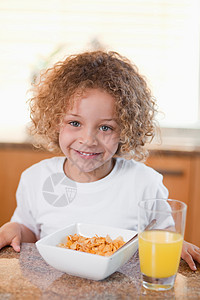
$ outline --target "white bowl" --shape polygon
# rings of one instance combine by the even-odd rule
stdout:
[[[134,231],[111,227],[91,224],[76,223],[68,226],[45,237],[36,242],[36,246],[40,254],[47,263],[57,269],[68,274],[85,278],[95,280],[100,280],[104,279],[116,271],[120,267],[127,262],[136,251],[138,246],[138,240],[136,239],[112,255],[107,257],[69,249],[58,247],[57,244],[65,242],[66,236],[75,234],[76,233],[88,237],[92,237],[96,235],[105,237],[108,234],[113,240],[119,236],[123,236],[125,243],[137,233]]]

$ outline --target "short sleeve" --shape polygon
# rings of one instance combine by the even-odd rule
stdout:
[[[167,199],[169,195],[168,189],[164,186],[163,181],[163,176],[159,173],[154,170],[153,171],[152,176],[149,178],[148,183],[145,189],[143,197],[143,200],[148,199],[157,198],[163,199]]]
[[[11,222],[17,222],[24,225],[28,228],[33,232],[34,232],[37,238],[39,238],[39,229],[37,228],[35,220],[33,215],[33,211],[30,204],[29,199],[28,187],[25,183],[23,177],[23,173],[22,175],[17,189],[16,196],[17,206],[11,219]]]
[[[163,181],[163,176],[160,174],[156,172],[154,179],[154,181],[150,184],[145,192],[145,195],[144,200],[159,199],[164,200],[161,202],[162,206],[156,208],[159,210],[162,208],[162,211],[165,211],[170,213],[163,214],[163,216],[158,215],[155,213],[149,213],[149,216],[147,217],[146,224],[150,224],[149,223],[152,219],[156,219],[160,225],[159,224],[159,228],[164,228],[162,229],[169,227],[174,226],[174,223],[173,218],[170,212],[170,206],[169,205],[166,200],[168,199],[169,194],[168,189],[164,186]],[[156,229],[157,227],[155,224],[154,228]],[[151,203],[149,207],[150,209],[151,207]]]
[[[168,189],[164,186],[163,181],[163,176],[160,174],[159,173],[159,177],[156,193],[156,198],[167,199],[169,195]]]

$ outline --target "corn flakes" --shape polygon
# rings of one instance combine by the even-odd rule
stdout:
[[[57,246],[64,248],[95,254],[97,254],[103,256],[109,256],[113,254],[116,251],[123,245],[125,244],[125,243],[122,237],[120,236],[113,240],[112,240],[108,234],[106,237],[98,237],[100,236],[96,235],[93,237],[89,238],[76,234],[72,235],[67,236],[67,242],[65,243],[61,243]]]

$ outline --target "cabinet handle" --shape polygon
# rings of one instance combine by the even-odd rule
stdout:
[[[159,169],[160,168],[156,169],[155,170],[160,173],[164,176],[183,176],[184,174],[185,173],[181,170],[175,170]]]

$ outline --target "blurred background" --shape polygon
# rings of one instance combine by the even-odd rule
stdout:
[[[68,55],[84,51],[101,49],[116,51],[129,58],[146,78],[154,96],[157,100],[158,107],[160,112],[157,117],[161,127],[162,141],[156,140],[149,149],[150,154],[146,164],[152,167],[162,174],[164,183],[169,191],[169,197],[183,201],[188,205],[187,221],[185,239],[200,246],[200,220],[199,215],[200,205],[200,78],[200,0],[63,0],[0,0],[0,226],[10,220],[16,205],[15,194],[22,171],[33,164],[45,158],[51,157],[53,154],[33,148],[30,139],[26,133],[26,126],[29,121],[29,112],[27,101],[30,97],[29,90],[37,75],[58,60],[62,60]]]
[[[126,56],[137,65],[140,71],[147,79],[159,106],[159,110],[164,113],[158,116],[161,127],[174,128],[200,128],[199,64],[199,28],[200,12],[198,0],[77,0],[37,0],[33,1],[19,0],[0,0],[0,99],[1,103],[0,114],[0,142],[22,142],[27,140],[25,127],[29,119],[28,106],[26,102],[29,96],[27,92],[31,88],[31,83],[40,70],[46,68],[56,61],[64,59],[67,55],[87,50],[103,49],[117,51],[121,54]]]

